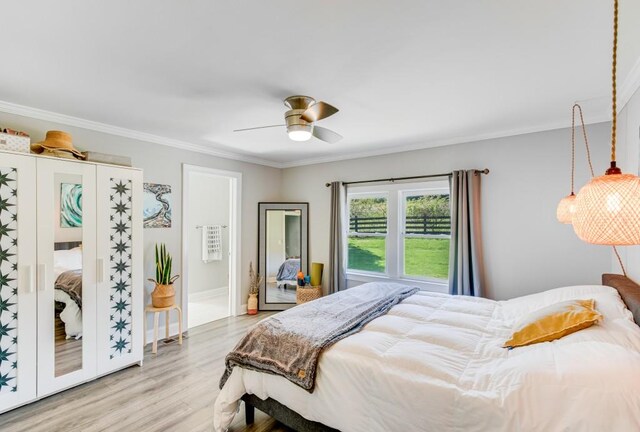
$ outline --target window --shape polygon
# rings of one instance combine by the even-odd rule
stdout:
[[[349,212],[348,261],[350,269],[368,272],[385,273],[386,269],[387,218],[388,210],[388,201],[385,194],[354,194],[349,196]]]
[[[403,220],[404,226],[402,231],[403,249],[403,275],[412,277],[442,279],[448,279],[449,261],[450,229],[451,228],[449,194],[439,193],[431,191],[403,193]]]
[[[352,187],[348,192],[349,233],[348,238],[348,273],[353,276],[357,275],[385,277],[390,279],[407,280],[429,283],[443,284],[447,280],[449,270],[450,216],[449,186],[447,181],[440,180],[411,184],[395,184],[371,187]]]

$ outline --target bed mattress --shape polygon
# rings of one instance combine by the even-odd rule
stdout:
[[[500,301],[422,292],[410,297],[367,325],[361,332],[342,340],[326,350],[320,358],[315,391],[311,394],[281,377],[236,367],[216,400],[214,411],[214,430],[223,431],[230,424],[237,410],[240,397],[245,393],[276,400],[308,419],[344,431],[515,431],[607,430],[616,431],[637,430],[640,420],[640,330],[614,288],[602,286],[577,286],[556,289],[507,301]],[[517,319],[529,312],[559,301],[592,297],[604,319],[599,324],[556,341],[509,350],[501,348]]]

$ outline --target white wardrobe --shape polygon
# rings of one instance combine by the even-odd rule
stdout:
[[[142,171],[135,169],[0,151],[0,413],[142,361],[144,304],[142,264]]]

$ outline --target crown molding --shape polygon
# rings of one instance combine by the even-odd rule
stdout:
[[[622,84],[618,96],[620,101],[619,106],[618,113],[622,110],[640,87],[640,56],[636,61],[629,73]]]
[[[267,166],[277,168],[282,168],[280,163],[271,160],[253,157],[237,153],[222,151],[207,146],[165,137],[107,124],[26,106],[16,104],[4,101],[0,101],[0,111],[8,113],[81,128],[118,136],[162,145],[189,151],[205,154],[222,158]]]
[[[530,127],[512,129],[484,134],[472,135],[465,136],[447,139],[427,141],[419,143],[367,151],[342,155],[304,159],[293,162],[281,164],[281,168],[288,168],[333,162],[394,154],[459,144],[469,143],[487,140],[547,131],[571,127],[567,121],[559,122]],[[610,121],[610,115],[604,114],[586,119],[585,124],[595,124]]]
[[[267,166],[281,169],[385,155],[486,140],[539,132],[569,127],[569,123],[564,121],[488,133],[428,141],[367,151],[350,153],[341,155],[316,157],[288,162],[281,162],[249,156],[237,153],[218,150],[210,147],[102,123],[12,103],[0,100],[0,111],[22,116],[78,127],[114,135],[200,153],[227,159]],[[619,97],[620,102],[619,107],[621,111],[640,86],[640,57],[621,86]],[[610,114],[603,113],[586,119],[586,124],[592,124],[610,121]]]
[[[570,127],[567,121],[529,127],[519,128],[484,134],[474,135],[438,140],[406,145],[392,148],[374,150],[335,156],[330,156],[304,159],[293,162],[280,163],[282,169],[325,163],[355,159],[385,155],[419,150],[486,140],[546,131]],[[640,87],[640,56],[622,84],[618,96],[618,112],[622,111],[626,105]],[[611,113],[605,112],[586,119],[585,124],[593,124],[611,121]]]

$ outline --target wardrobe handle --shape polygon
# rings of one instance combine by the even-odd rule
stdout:
[[[39,264],[38,267],[38,287],[39,291],[45,291],[47,283],[46,278],[46,264]]]
[[[105,281],[105,272],[104,259],[98,259],[97,262],[97,283],[101,283]]]
[[[34,283],[33,266],[31,265],[27,265],[29,266],[25,266],[24,273],[25,271],[24,278],[24,283],[27,288],[25,293],[33,293],[34,291]]]

